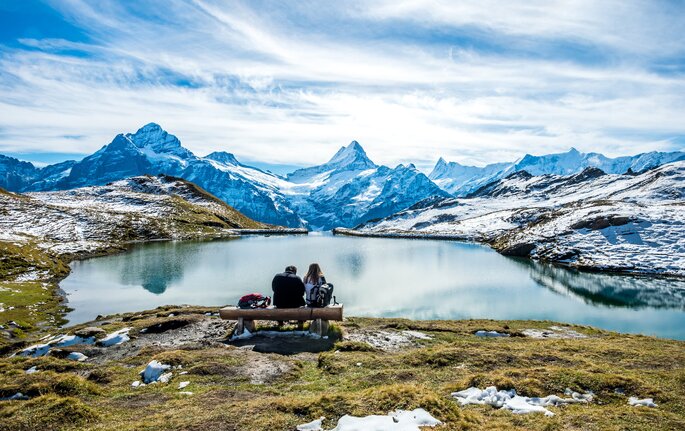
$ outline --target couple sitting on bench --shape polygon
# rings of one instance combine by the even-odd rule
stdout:
[[[306,305],[309,307],[324,307],[330,304],[332,294],[333,286],[327,283],[320,266],[316,263],[312,263],[309,267],[309,269],[303,280],[297,275],[297,268],[294,266],[289,266],[285,268],[285,272],[278,274],[273,278],[272,285],[274,306],[278,308],[298,308]]]

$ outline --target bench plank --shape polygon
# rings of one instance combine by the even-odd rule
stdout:
[[[251,309],[242,309],[232,306],[221,308],[219,312],[221,318],[228,320],[237,320],[239,319],[250,320],[313,320],[317,319],[343,321],[343,305],[335,305],[321,308],[308,308],[304,307],[298,308],[276,308],[272,307]]]

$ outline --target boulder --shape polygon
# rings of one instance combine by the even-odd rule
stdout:
[[[74,332],[74,335],[84,338],[88,338],[93,337],[97,339],[102,338],[106,335],[106,331],[100,328],[96,327],[85,327]]]

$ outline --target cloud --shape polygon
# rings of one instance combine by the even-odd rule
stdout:
[[[178,136],[187,147],[201,155],[217,150],[228,150],[245,159],[287,164],[313,164],[325,161],[341,146],[356,138],[374,161],[391,165],[410,161],[427,170],[439,156],[465,163],[482,164],[516,159],[527,152],[539,154],[576,148],[615,156],[653,150],[673,150],[682,146],[685,127],[681,117],[685,103],[685,76],[677,70],[683,62],[683,37],[672,24],[684,11],[668,2],[659,10],[653,2],[623,2],[597,6],[597,2],[531,2],[498,4],[496,17],[488,3],[419,1],[359,3],[174,1],[164,2],[101,2],[96,9],[90,2],[71,0],[52,4],[62,16],[88,36],[85,40],[47,39],[21,39],[19,45],[0,44],[0,152],[53,152],[90,153],[110,141],[116,133],[132,131],[153,120]]]

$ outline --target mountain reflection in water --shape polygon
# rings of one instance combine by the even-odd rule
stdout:
[[[67,316],[71,323],[86,322],[100,315],[148,309],[167,304],[191,304],[213,306],[233,304],[244,294],[255,292],[270,295],[273,275],[288,265],[297,265],[302,276],[311,262],[320,263],[327,279],[335,285],[335,297],[344,304],[346,316],[400,317],[414,319],[461,319],[470,318],[551,320],[589,325],[625,332],[652,334],[685,340],[685,280],[615,275],[582,272],[501,256],[486,246],[448,241],[338,237],[319,234],[306,236],[254,236],[231,240],[200,242],[170,242],[142,244],[125,253],[72,263],[72,272],[60,285],[68,295],[69,306],[74,309]]]
[[[531,278],[543,286],[559,294],[578,298],[587,303],[611,307],[625,307],[635,309],[646,308],[667,308],[685,311],[685,280],[681,279],[599,273],[591,273],[546,265],[535,262],[529,262]]]

